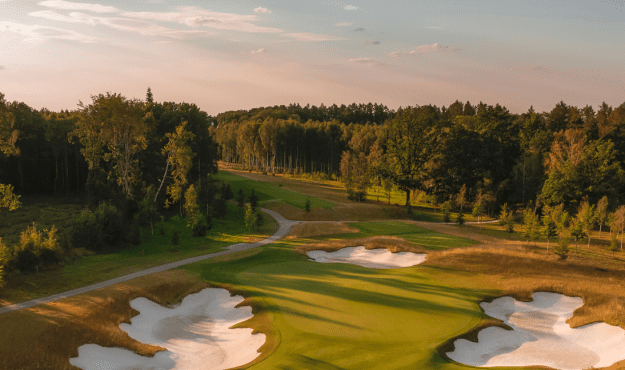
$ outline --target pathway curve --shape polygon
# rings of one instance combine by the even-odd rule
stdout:
[[[11,305],[0,307],[0,314],[19,310],[36,306],[41,304],[45,304],[84,293],[113,285],[154,273],[166,271],[172,269],[188,264],[197,262],[222,255],[231,254],[275,242],[281,239],[287,235],[293,225],[300,223],[300,221],[296,221],[288,220],[279,214],[273,211],[265,209],[260,209],[264,212],[272,216],[279,224],[279,229],[271,236],[263,240],[253,243],[240,243],[228,246],[224,251],[193,257],[161,265],[94,284],[50,296]]]

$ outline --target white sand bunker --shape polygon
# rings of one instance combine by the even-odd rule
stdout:
[[[129,305],[141,313],[132,319],[130,325],[122,323],[119,327],[129,334],[132,338],[141,342],[166,348],[168,351],[159,352],[152,358],[138,355],[126,349],[118,348],[106,348],[91,343],[78,348],[79,357],[69,359],[71,364],[82,369],[104,370],[157,369],[225,369],[239,366],[249,363],[259,355],[258,350],[265,341],[265,334],[252,334],[252,329],[246,328],[228,329],[232,326],[252,317],[252,308],[247,306],[235,308],[244,298],[240,296],[231,297],[229,292],[224,289],[209,288],[185,297],[180,305],[174,308],[163,307],[143,297],[132,300]]]
[[[510,297],[497,298],[491,303],[480,303],[487,315],[501,320],[514,329],[510,331],[497,327],[491,327],[481,330],[478,334],[478,344],[462,339],[455,341],[455,350],[446,354],[453,360],[467,365],[487,367],[504,366],[546,366],[557,369],[570,370],[586,369],[592,367],[606,367],[625,359],[625,330],[605,323],[595,323],[572,329],[565,321],[573,315],[573,311],[583,305],[583,300],[578,297],[569,297],[559,294],[543,292],[533,293],[533,302],[519,302]]]
[[[347,247],[334,252],[327,252],[320,250],[307,251],[307,255],[317,262],[326,263],[343,263],[354,264],[369,268],[386,269],[399,268],[413,266],[421,263],[425,261],[426,255],[407,252],[392,253],[387,249],[383,248],[379,249],[371,249],[367,250],[363,245],[359,247]]]

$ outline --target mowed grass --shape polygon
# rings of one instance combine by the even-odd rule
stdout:
[[[428,250],[440,250],[458,247],[466,247],[477,244],[478,242],[468,239],[440,233],[424,229],[414,225],[397,221],[382,221],[378,222],[367,222],[349,223],[348,225],[360,230],[360,233],[353,233],[334,236],[330,239],[347,239],[389,235],[399,237],[416,244]]]
[[[497,290],[484,288],[484,278],[459,279],[457,274],[467,275],[459,270],[419,266],[409,268],[386,270],[375,270],[347,264],[325,264],[308,261],[306,257],[293,252],[291,243],[284,243],[264,247],[261,253],[233,261],[218,263],[207,261],[185,266],[181,268],[198,274],[212,284],[223,284],[235,286],[256,301],[256,312],[263,311],[264,317],[272,319],[270,325],[274,334],[268,338],[267,350],[250,369],[404,369],[409,368],[454,370],[468,367],[452,363],[438,355],[436,346],[471,329],[482,321],[483,315],[478,304],[484,297],[499,294]],[[260,325],[252,319],[252,328]]]
[[[278,200],[304,210],[307,199],[310,199],[311,208],[331,208],[336,205],[328,201],[296,192],[284,189],[275,183],[256,181],[227,172],[221,170],[212,178],[219,181],[224,181],[229,184],[236,198],[240,189],[244,191],[246,197],[249,197],[253,189],[256,194],[261,204],[268,201],[274,201]]]
[[[185,219],[174,217],[168,221],[155,223],[153,236],[149,227],[142,230],[143,244],[136,246],[131,244],[125,249],[109,254],[88,255],[81,258],[74,264],[68,264],[56,269],[11,278],[8,285],[0,290],[0,306],[34,299],[81,287],[170,262],[205,254],[221,251],[223,247],[238,243],[258,240],[273,234],[278,228],[278,224],[271,216],[264,214],[265,225],[249,235],[243,220],[243,211],[235,205],[229,204],[226,218],[222,220],[213,219],[212,228],[205,237],[193,237]],[[178,232],[180,242],[176,245],[171,244],[174,231]],[[164,235],[159,234],[162,227]]]

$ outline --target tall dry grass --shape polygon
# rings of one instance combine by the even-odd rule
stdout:
[[[108,347],[123,347],[142,355],[152,356],[162,348],[141,343],[134,340],[119,328],[120,322],[130,323],[130,318],[139,313],[128,306],[131,300],[138,297],[145,297],[163,305],[173,304],[180,301],[186,295],[197,292],[206,287],[206,283],[183,271],[169,271],[155,274],[88,293],[32,308],[0,315],[0,368],[16,370],[37,369],[78,369],[69,364],[69,359],[78,355],[78,347],[84,344],[93,343]]]

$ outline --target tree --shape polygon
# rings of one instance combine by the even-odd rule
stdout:
[[[13,211],[19,208],[21,204],[19,200],[21,196],[19,196],[13,193],[13,186],[11,185],[0,184],[0,212],[2,208],[6,208],[10,211]]]
[[[538,217],[531,208],[527,208],[524,212],[524,223],[525,229],[524,236],[530,241],[534,241],[534,242],[538,239],[539,233],[539,222]]]
[[[255,193],[254,189],[252,189],[251,194],[249,198],[249,203],[253,210],[256,212],[258,204],[258,198],[256,194]]]
[[[307,198],[304,207],[308,218],[308,215],[311,210],[311,203],[310,198]]]
[[[213,209],[215,216],[216,217],[220,219],[224,218],[227,212],[227,205],[226,201],[222,198],[219,198],[215,200],[214,209]]]
[[[587,236],[587,235],[584,230],[584,223],[582,219],[580,219],[580,215],[579,214],[572,220],[571,224],[571,228],[570,232],[571,234],[575,239],[576,246],[578,246],[579,240]]]
[[[617,239],[616,232],[611,238],[611,239],[609,247],[609,251],[611,251],[613,255],[613,259],[614,257],[614,252],[618,251],[619,249],[619,244]]]
[[[446,223],[451,221],[451,202],[447,201],[448,202],[444,202],[442,207],[443,209],[443,222],[447,222]]]
[[[237,200],[238,205],[242,210],[244,206],[245,205],[245,201],[246,199],[242,189],[239,189]]]
[[[140,203],[138,212],[134,216],[139,225],[143,227],[149,225],[150,225],[151,229],[151,234],[154,235],[154,222],[158,214],[156,205],[153,200],[155,193],[155,189],[153,185],[150,185],[147,189],[146,194],[144,198]]]
[[[459,212],[455,220],[458,225],[461,226],[464,224],[465,224],[464,215],[462,212]]]
[[[20,155],[20,150],[15,145],[15,144],[19,138],[19,131],[15,127],[15,117],[10,111],[3,93],[0,93],[0,153],[3,153],[7,157]]]
[[[601,238],[601,235],[602,227],[607,221],[609,216],[608,209],[608,200],[607,196],[603,196],[599,201],[596,207],[595,216],[596,214],[596,219],[599,224],[600,228],[599,234],[599,238]]]
[[[619,206],[612,216],[612,222],[611,229],[612,231],[613,227],[617,234],[618,233],[620,228],[621,238],[621,250],[623,250],[623,233],[625,230],[625,205],[621,205],[623,206]]]
[[[186,216],[190,226],[194,225],[198,222],[199,208],[197,200],[197,194],[194,185],[190,185],[185,194],[185,203],[184,207]]]
[[[172,167],[171,174],[173,179],[173,183],[167,186],[167,193],[169,196],[165,203],[166,208],[177,202],[181,199],[184,187],[188,181],[187,175],[192,166],[192,160],[195,155],[189,145],[189,141],[193,139],[195,135],[185,129],[187,122],[185,121],[175,128],[175,132],[166,134],[168,142],[162,150],[162,154],[167,156],[165,172],[155,196],[154,200],[155,202],[162,187],[165,182],[170,166]]]
[[[500,225],[504,227],[504,230],[510,234],[511,235],[514,230],[514,217],[513,212],[512,210],[508,210],[507,203],[504,203],[501,210],[499,218],[500,220]]]
[[[226,202],[227,201],[233,198],[234,196],[229,184],[225,184],[225,182],[222,186],[222,200],[223,198]]]
[[[478,224],[480,221],[480,216],[484,214],[485,213],[484,200],[484,196],[482,190],[478,190],[478,191],[472,212],[473,216],[478,218]]]
[[[253,210],[250,204],[248,202],[247,207],[245,214],[245,223],[248,228],[248,234],[252,233],[251,232],[252,226],[253,228],[256,224],[257,220],[257,216],[255,212]]]
[[[92,96],[92,103],[86,106],[80,101],[81,114],[73,134],[79,138],[83,147],[82,152],[89,165],[90,170],[100,166],[100,159],[110,164],[109,176],[115,178],[127,197],[131,195],[133,185],[139,178],[136,156],[138,152],[146,147],[146,140],[145,135],[146,127],[142,119],[143,115],[142,102],[135,100],[129,100],[118,94],[108,93],[104,95]]]
[[[560,240],[553,249],[554,253],[560,257],[560,260],[564,260],[568,257],[569,249],[570,242],[569,242],[568,238],[565,237]]]
[[[578,211],[577,217],[579,221],[582,225],[586,235],[588,236],[588,247],[590,244],[590,233],[596,222],[595,210],[595,206],[591,206],[586,200],[580,204]]]
[[[460,207],[460,211],[462,214],[463,210],[463,205],[466,203],[467,199],[466,200],[467,189],[466,184],[463,184],[460,190],[456,196],[456,202]]]
[[[556,224],[551,215],[547,211],[543,210],[543,215],[542,220],[544,228],[543,229],[543,235],[547,240],[547,251],[549,250],[549,246],[550,238],[555,236],[558,235],[557,228]]]
[[[400,108],[394,118],[387,123],[388,130],[387,151],[390,161],[391,178],[398,188],[406,193],[406,206],[411,213],[410,192],[424,188],[424,166],[428,162],[432,148],[431,134],[435,127],[438,113],[434,107],[430,106],[416,107]]]
[[[154,101],[152,92],[150,87],[147,88],[146,99],[146,103],[153,103]]]

